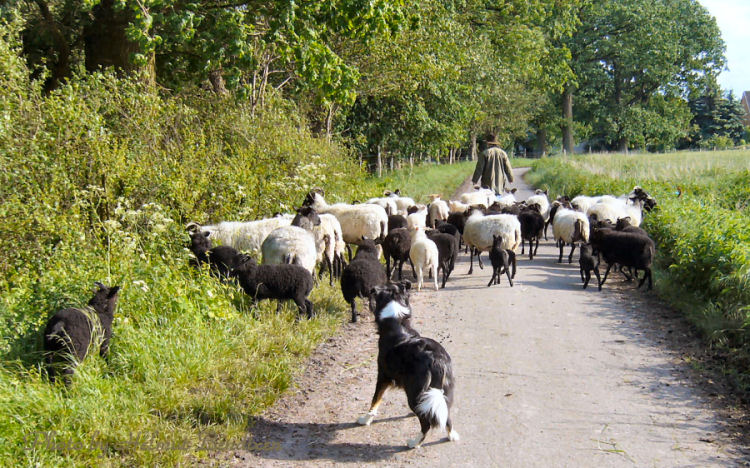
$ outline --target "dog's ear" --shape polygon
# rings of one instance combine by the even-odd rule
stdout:
[[[411,289],[411,282],[407,280],[403,280],[398,283],[397,284],[401,292],[405,292]]]

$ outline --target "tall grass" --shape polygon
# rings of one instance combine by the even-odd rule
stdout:
[[[308,188],[322,185],[335,201],[376,196],[385,184],[364,174],[344,147],[310,134],[295,109],[287,101],[271,101],[265,110],[253,114],[246,103],[199,92],[168,96],[142,83],[99,73],[78,78],[45,97],[39,83],[29,81],[29,72],[18,52],[21,46],[15,27],[3,23],[0,29],[0,270],[0,458],[3,466],[175,465],[207,454],[210,448],[248,444],[248,422],[288,388],[307,355],[346,319],[340,289],[320,283],[311,294],[318,317],[297,322],[295,308],[287,306],[280,315],[269,301],[255,307],[235,285],[222,283],[188,266],[186,221],[250,220],[297,207]],[[70,387],[48,383],[42,363],[42,330],[49,315],[60,308],[86,304],[95,280],[122,286],[108,361],[92,352],[77,370]],[[401,187],[407,195],[422,196],[411,179]]]
[[[684,312],[686,316],[706,337],[710,346],[720,348],[733,364],[731,372],[743,389],[750,389],[750,374],[747,370],[750,359],[750,214],[750,151],[729,151],[725,152],[683,152],[665,155],[593,155],[542,160],[536,163],[528,179],[533,184],[550,186],[552,196],[585,194],[626,193],[635,185],[641,185],[658,200],[659,208],[645,217],[643,227],[657,240],[656,289],[660,295]]]

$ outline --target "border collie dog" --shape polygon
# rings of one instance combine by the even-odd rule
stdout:
[[[454,382],[450,357],[444,348],[434,340],[420,336],[410,325],[411,313],[407,295],[412,283],[406,281],[373,287],[370,293],[370,309],[374,311],[379,336],[378,369],[377,383],[369,412],[358,419],[359,425],[369,425],[373,421],[386,390],[392,386],[403,388],[406,393],[409,407],[418,417],[421,427],[421,433],[406,443],[410,449],[420,447],[430,429],[435,428],[448,431],[450,441],[459,440],[459,434],[453,430],[450,415],[454,389]]]

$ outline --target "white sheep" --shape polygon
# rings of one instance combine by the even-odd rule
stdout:
[[[448,203],[450,213],[464,213],[471,207],[467,204],[457,200],[450,200],[446,203]]]
[[[296,264],[302,266],[313,275],[318,256],[315,238],[312,232],[296,226],[283,226],[272,231],[263,242],[261,247],[263,258],[263,264]]]
[[[587,243],[589,239],[589,222],[588,218],[585,214],[578,211],[565,208],[561,208],[556,212],[553,225],[553,235],[556,243],[559,247],[560,251],[558,263],[562,263],[563,249],[566,244],[572,245],[569,257],[569,263],[572,263],[573,252],[576,246],[575,242],[582,242]]]
[[[480,205],[486,208],[490,206],[493,202],[495,198],[495,194],[493,190],[489,189],[479,189],[472,192],[467,192],[460,195],[460,201],[470,206],[475,205]]]
[[[330,276],[330,285],[333,281],[333,277],[338,277],[341,273],[340,262],[343,258],[343,254],[346,245],[343,239],[342,227],[336,217],[331,214],[319,214],[321,223],[312,230],[315,236],[318,253],[318,262],[322,262],[328,268]],[[321,266],[321,273],[324,271]]]
[[[639,226],[642,220],[642,210],[643,202],[640,200],[635,200],[627,199],[627,201],[609,196],[602,198],[596,203],[589,207],[586,213],[589,217],[595,217],[600,221],[606,220],[614,224],[621,218],[630,217],[631,224],[635,226]]]
[[[417,207],[415,211],[407,215],[407,226],[409,230],[413,230],[416,226],[417,227],[425,228],[426,226],[428,211],[427,207],[423,205],[415,205],[415,207],[412,207],[412,211]]]
[[[379,198],[371,198],[364,203],[368,204],[372,204],[380,206],[386,211],[386,214],[391,215],[399,213],[398,206],[395,199],[391,197],[381,197]]]
[[[502,207],[509,207],[514,205],[517,201],[514,195],[518,189],[514,188],[508,191],[507,188],[503,194],[499,194],[494,197],[493,203],[495,203]]]
[[[388,216],[381,206],[369,204],[362,204],[352,205],[343,203],[327,204],[320,189],[315,189],[307,195],[303,204],[312,207],[320,213],[326,213],[334,215],[341,225],[344,243],[350,244],[359,242],[363,237],[369,239],[383,239],[387,233]]]
[[[437,194],[431,194],[430,197],[431,201],[428,207],[428,223],[430,227],[435,228],[435,222],[438,220],[446,221],[450,212],[449,208],[447,203],[441,199],[441,195]]]
[[[433,278],[435,291],[438,291],[438,276],[439,254],[436,244],[426,236],[424,228],[418,226],[411,230],[411,245],[409,255],[417,276],[417,291],[420,291],[423,284],[424,271],[426,270],[431,272]]]
[[[551,206],[547,194],[548,194],[546,190],[537,189],[534,195],[530,196],[526,201],[526,204],[529,205],[536,203],[540,208],[540,213],[544,219],[545,223],[544,233],[545,235],[545,240],[547,239],[546,228],[549,223],[550,219],[550,210]]]
[[[399,188],[393,192],[387,190],[383,192],[385,196],[394,200],[397,206],[398,212],[392,214],[399,214],[405,216],[408,214],[408,209],[416,204],[412,198],[408,197],[401,197]]]
[[[473,255],[477,255],[480,267],[483,268],[480,255],[484,251],[488,251],[492,248],[494,235],[500,235],[504,239],[501,248],[514,253],[517,249],[521,242],[521,225],[516,215],[504,214],[490,215],[486,216],[479,210],[474,210],[467,219],[464,227],[463,240],[471,250],[469,275],[473,273]]]
[[[261,245],[269,233],[279,227],[291,225],[294,216],[289,214],[285,214],[276,217],[246,222],[242,222],[226,221],[213,225],[202,226],[196,223],[192,222],[186,226],[189,231],[206,231],[210,233],[209,238],[213,243],[231,247],[241,251],[249,252],[257,257],[261,250]]]

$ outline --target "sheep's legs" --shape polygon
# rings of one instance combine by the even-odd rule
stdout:
[[[538,235],[536,238],[536,242],[534,251],[534,255],[537,255],[539,245],[540,237],[542,237]]]
[[[481,258],[481,250],[477,249],[476,250],[476,254],[478,262],[480,269],[483,269],[483,264]]]
[[[569,262],[569,264],[572,263],[573,254],[576,247],[576,243],[574,241],[571,246],[571,250],[568,258]]]
[[[605,274],[602,280],[600,281],[598,289],[601,290],[602,288],[602,286],[605,282],[610,271],[610,270],[614,264],[615,263],[612,263],[608,264]]]
[[[394,269],[392,270],[391,271],[390,262],[390,257],[389,255],[385,255],[386,267],[386,271],[387,277],[389,281],[392,279],[392,273],[395,272],[395,262],[396,264],[395,258],[394,261]]]
[[[351,307],[351,321],[352,323],[356,323],[358,317],[356,309],[356,296],[353,300],[352,298]]]
[[[562,239],[558,239],[557,242],[557,246],[558,244],[560,252],[559,256],[558,263],[562,263],[563,251],[565,243],[564,242]]]
[[[591,278],[591,274],[589,270],[585,269],[585,279],[584,276],[584,270],[582,267],[580,272],[582,280],[583,280],[583,289],[587,289],[586,288]]]
[[[600,281],[600,277],[599,268],[598,269],[599,264],[597,262],[597,264],[593,270],[598,282]]]
[[[351,264],[352,256],[352,250],[350,245],[348,244],[346,244],[346,248],[348,255],[349,261]]]
[[[525,251],[525,240],[522,236],[522,250],[521,254],[523,255]],[[530,246],[530,256],[531,254],[531,245]],[[531,240],[530,243],[531,244]]]
[[[471,247],[470,254],[470,268],[467,274],[470,275],[473,273],[473,263],[474,249],[475,248]]]
[[[507,250],[508,256],[508,261],[512,266],[512,275],[510,272],[508,262],[505,266],[506,274],[508,278],[511,288],[513,284],[512,278],[514,278],[516,273],[517,268],[516,255],[512,250]]]
[[[435,291],[439,291],[438,280],[438,269],[437,265],[432,265],[430,270],[434,279],[434,287]]]
[[[649,281],[648,290],[651,290],[653,285],[652,282],[652,278],[651,269],[647,267],[644,271],[644,277],[640,280],[637,288],[639,289],[644,283],[647,277]]]

